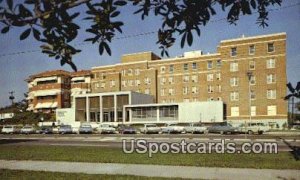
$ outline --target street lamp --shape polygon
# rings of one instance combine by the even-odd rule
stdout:
[[[251,123],[252,118],[251,109],[251,85],[250,87],[251,83],[251,79],[253,75],[253,73],[249,71],[247,72],[248,82],[248,86],[249,100],[249,122]],[[245,123],[245,129],[246,127],[245,135],[247,132],[247,123]]]

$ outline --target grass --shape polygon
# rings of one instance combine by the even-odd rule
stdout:
[[[5,145],[0,145],[0,159],[13,160],[34,160],[57,161],[88,162],[114,163],[145,164],[170,165],[216,167],[246,168],[267,169],[300,169],[300,161],[296,161],[291,153],[287,152],[283,152],[276,154],[201,154],[154,154],[152,158],[149,158],[147,154],[139,154],[135,153],[131,154],[124,154],[121,149],[97,147],[79,147],[57,146],[29,146],[13,145],[9,146]]]
[[[34,171],[30,171],[14,170],[0,169],[0,179],[9,179],[13,180],[13,179],[17,180],[20,179],[24,180],[41,179],[53,179],[57,180],[62,179],[60,180],[67,179],[72,179],[81,180],[79,179],[88,180],[102,179],[109,180],[116,180],[114,179],[123,180],[164,180],[169,178],[148,177],[139,176],[121,175],[95,175],[79,173],[66,173],[54,172]]]

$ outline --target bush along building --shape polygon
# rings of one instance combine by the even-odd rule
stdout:
[[[280,127],[287,122],[287,102],[283,99],[286,95],[286,33],[281,33],[248,37],[244,37],[221,41],[217,48],[217,53],[205,54],[200,51],[185,52],[182,56],[173,58],[163,59],[151,52],[145,52],[123,55],[119,64],[104,66],[94,67],[89,71],[84,71],[73,73],[62,71],[51,71],[33,75],[27,80],[29,88],[29,110],[38,111],[52,111],[56,109],[57,117],[59,121],[78,124],[84,122],[90,122],[95,124],[103,122],[126,123],[141,123],[150,122],[155,123],[178,122],[206,122],[210,123],[226,121],[236,125],[246,122],[259,122]]]

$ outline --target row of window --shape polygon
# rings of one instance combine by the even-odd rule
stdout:
[[[275,59],[270,59],[266,60],[266,68],[269,69],[275,68],[276,64],[276,63]],[[239,67],[239,66],[238,62],[231,62],[230,65],[230,72],[234,72],[238,71]],[[255,70],[255,61],[249,61],[249,70]]]
[[[276,75],[274,74],[268,74],[266,77],[267,84],[271,84],[276,83]],[[237,77],[231,77],[230,80],[230,86],[234,87],[239,85],[239,78]],[[250,79],[250,85],[255,85],[256,83],[256,76],[254,76],[252,75]]]
[[[268,43],[267,46],[267,52],[270,53],[275,52],[275,48],[274,43]],[[255,45],[251,45],[248,47],[248,51],[249,55],[254,55],[256,50],[256,49]],[[238,52],[237,51],[237,47],[232,47],[230,53],[231,56],[237,56]]]
[[[277,115],[277,106],[273,105],[269,106],[267,106],[267,114],[268,116],[272,116]],[[239,107],[231,107],[231,115],[232,117],[236,117],[240,116]],[[251,106],[251,116],[255,116],[258,114],[256,113],[257,109],[256,106]]]
[[[272,89],[268,89],[266,93],[267,99],[276,99],[276,90]],[[230,101],[239,101],[239,92],[235,91],[233,92],[231,92],[230,95]],[[251,90],[250,92],[250,96],[251,100],[255,100],[256,99],[256,95],[255,91]]]

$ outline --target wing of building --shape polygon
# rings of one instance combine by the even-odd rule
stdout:
[[[119,64],[95,67],[90,70],[73,73],[62,71],[52,71],[30,76],[28,80],[29,92],[29,110],[39,111],[41,110],[52,111],[57,108],[68,108],[72,106],[74,110],[74,121],[90,121],[103,122],[109,117],[109,122],[120,122],[142,121],[133,113],[146,113],[155,115],[153,122],[159,121],[160,112],[155,110],[163,109],[168,104],[175,109],[181,107],[187,111],[194,106],[206,110],[197,115],[198,119],[191,115],[195,121],[214,120],[212,116],[204,118],[212,106],[198,106],[194,103],[202,103],[220,101],[223,105],[220,110],[223,120],[234,123],[242,123],[248,120],[281,125],[287,121],[287,103],[283,98],[286,94],[286,33],[281,33],[240,38],[220,41],[216,53],[205,54],[200,51],[186,52],[181,56],[167,59],[163,59],[151,52],[145,52],[123,55]],[[134,100],[126,100],[117,107],[118,94],[123,92],[133,92],[150,97],[145,104]],[[178,109],[178,121],[189,121],[189,114]],[[79,107],[85,112],[77,116]],[[97,99],[88,101],[94,95]],[[110,107],[101,107],[105,104]],[[149,111],[143,112],[148,107]],[[123,113],[118,116],[118,111]],[[113,99],[107,100],[107,96]],[[189,106],[189,104],[191,108],[183,108]]]

